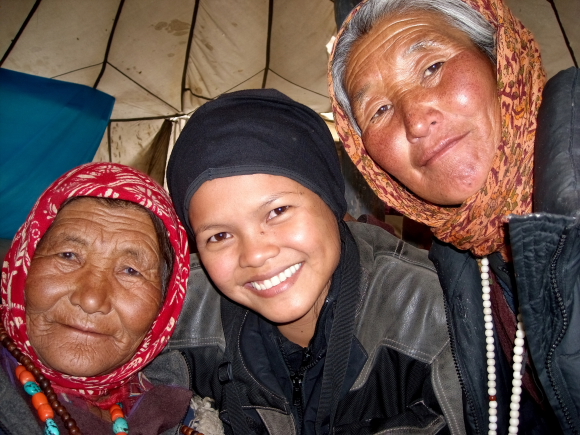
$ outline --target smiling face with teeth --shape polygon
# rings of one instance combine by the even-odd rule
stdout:
[[[295,181],[286,177],[263,174],[253,174],[214,179],[204,183],[193,196],[189,208],[189,219],[194,232],[201,260],[216,286],[229,298],[255,311],[278,325],[281,332],[294,342],[306,346],[314,334],[317,319],[329,289],[332,276],[340,260],[340,237],[337,220],[330,208],[319,196]]]

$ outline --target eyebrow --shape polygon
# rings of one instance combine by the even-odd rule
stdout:
[[[419,51],[423,51],[434,46],[438,46],[439,44],[433,40],[423,40],[413,44],[404,52],[404,56],[408,56],[414,54],[414,53]]]
[[[288,194],[299,194],[299,192],[289,191],[283,191],[281,192],[277,192],[267,197],[265,201],[261,203],[258,207],[258,209],[262,209],[268,207],[272,203],[281,197]],[[194,233],[197,234],[216,228],[219,229],[223,229],[225,225],[219,224],[210,223],[205,225],[200,226],[196,231],[194,228]]]
[[[281,191],[283,192],[278,192],[273,194],[266,199],[259,207],[259,208],[263,208],[268,206],[273,202],[285,195],[292,194],[298,194],[298,192],[286,191]]]
[[[72,243],[83,246],[88,246],[88,242],[84,239],[78,236],[68,233],[64,233],[56,234],[54,237],[53,244],[60,243]]]
[[[88,247],[89,243],[84,239],[76,235],[64,232],[66,233],[57,234],[53,243],[73,243],[84,247]],[[128,247],[120,250],[124,255],[128,255],[136,260],[141,261],[142,259],[149,260],[149,257],[145,251],[141,249],[136,249],[132,247]]]
[[[129,256],[135,258],[133,259],[139,260],[143,257],[143,253],[141,251],[131,248],[124,248],[126,249],[122,249],[122,253]]]
[[[361,105],[367,92],[370,87],[370,84],[367,84],[357,91],[353,97],[353,101],[354,105],[359,106]]]

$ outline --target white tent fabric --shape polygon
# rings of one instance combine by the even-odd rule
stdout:
[[[190,113],[205,102],[229,91],[252,88],[275,88],[319,112],[330,112],[326,81],[327,55],[325,46],[336,30],[332,0],[0,0],[0,51],[3,55],[1,66],[13,70],[88,85],[114,96],[116,100],[111,123],[94,160],[110,160],[139,167],[138,163],[165,119]],[[182,128],[175,124],[174,137]]]

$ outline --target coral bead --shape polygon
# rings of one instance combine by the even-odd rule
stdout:
[[[115,409],[111,409],[110,412],[111,418],[113,422],[117,420],[119,418],[123,418],[124,416],[123,411],[119,408]]]
[[[24,366],[20,365],[16,367],[15,372],[17,377],[19,377],[22,372],[26,370]]]
[[[52,408],[47,404],[43,404],[42,406],[41,404],[37,410],[40,419],[44,422],[48,419],[53,419],[54,417],[54,412]]]
[[[40,392],[32,396],[32,401],[33,405],[37,410],[39,409],[41,405],[48,405],[48,400],[45,394],[41,392]]]
[[[18,377],[19,380],[23,385],[27,383],[28,382],[35,382],[35,379],[31,372],[25,369],[26,370],[21,371],[20,375]]]

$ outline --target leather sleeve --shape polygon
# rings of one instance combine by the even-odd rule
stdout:
[[[535,179],[534,194],[534,212],[544,212],[575,217],[580,215],[580,69],[572,67],[557,74],[549,80],[544,90],[543,99],[538,116],[538,125],[536,135],[534,175]]]

